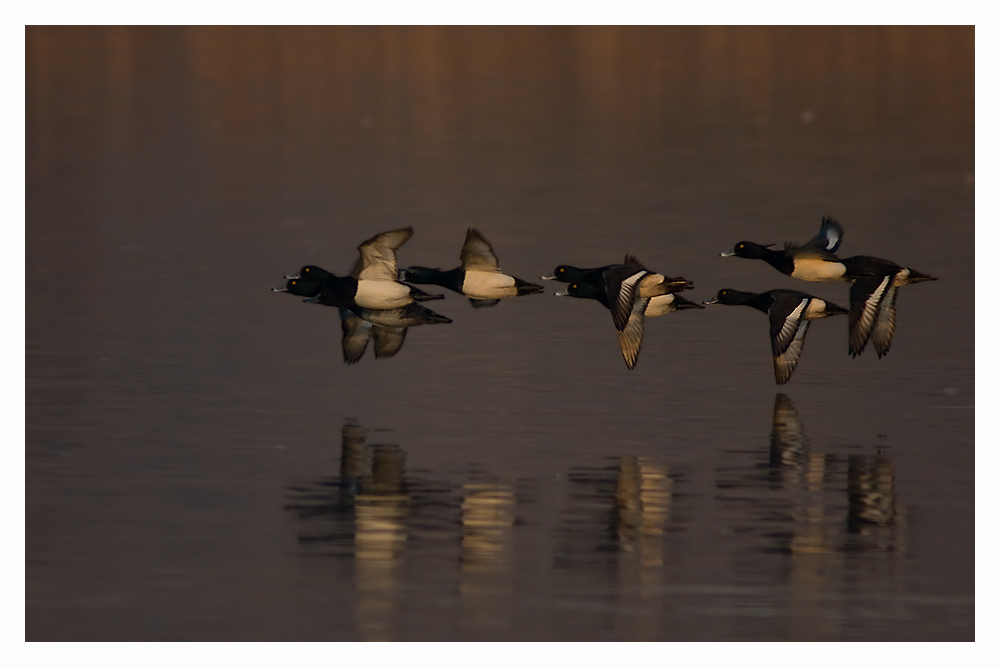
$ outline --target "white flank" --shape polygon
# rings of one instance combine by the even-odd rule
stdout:
[[[807,319],[818,319],[826,316],[825,309],[826,311],[826,302],[818,298],[814,298],[809,301],[809,304],[803,316]]]
[[[795,262],[793,271],[791,277],[807,281],[817,282],[838,280],[842,278],[846,271],[846,267],[840,262],[830,262],[819,259],[798,258]]]
[[[467,296],[482,299],[494,299],[512,296],[516,296],[517,291],[515,285],[515,281],[513,277],[500,273],[477,271],[466,271],[462,289],[463,293]]]
[[[382,280],[359,280],[355,301],[362,308],[377,309],[385,309],[398,308],[413,302],[413,300],[408,287],[398,282]]]

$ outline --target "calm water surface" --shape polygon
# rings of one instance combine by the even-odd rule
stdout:
[[[973,640],[974,634],[974,32],[966,28],[864,29],[172,29],[31,28],[27,29],[26,634],[27,640],[914,640]],[[534,294],[477,310],[456,293],[429,305],[454,323],[413,328],[397,357],[343,364],[337,311],[269,291],[305,263],[347,273],[362,239],[411,224],[416,234],[399,252],[401,264],[454,267],[468,226],[482,230],[507,272],[533,282],[561,263],[599,267],[634,252],[649,267],[695,281],[690,299],[707,300],[719,289],[801,289],[848,306],[848,285],[799,283],[758,262],[718,257],[738,240],[777,243],[810,239],[824,214],[836,216],[847,229],[841,253],[883,256],[941,279],[901,289],[897,330],[890,355],[847,355],[846,317],[815,322],[791,383],[775,386],[763,313],[720,305],[648,319],[638,366],[626,370],[607,311],[593,302]]]

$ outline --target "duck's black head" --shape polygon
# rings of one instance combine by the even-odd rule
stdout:
[[[314,297],[322,291],[322,285],[320,281],[309,278],[292,277],[288,279],[284,287],[278,288],[272,288],[272,291],[282,292],[286,292],[293,295],[307,297]]]
[[[550,275],[542,276],[543,279],[552,279],[564,282],[571,282],[580,280],[583,276],[584,272],[579,268],[568,265],[558,265]]]
[[[595,299],[599,301],[603,304],[607,305],[607,299],[606,292],[599,287],[588,282],[572,282],[564,289],[554,293],[555,296],[570,296],[578,298]]]
[[[285,276],[286,278],[293,279],[295,278],[308,279],[321,282],[335,278],[337,277],[333,274],[320,267],[312,265],[306,265],[299,270],[298,274]]]
[[[741,241],[736,244],[731,252],[720,253],[723,257],[734,256],[753,259],[762,259],[767,257],[770,253],[775,252],[768,249],[774,244],[762,245],[748,241]]]
[[[719,290],[715,299],[703,302],[707,305],[713,304],[740,305],[746,304],[749,298],[755,296],[754,294],[726,288]]]

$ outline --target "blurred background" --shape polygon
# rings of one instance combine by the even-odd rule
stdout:
[[[974,640],[974,359],[975,33],[972,27],[128,28],[26,27],[26,640]],[[804,243],[828,214],[846,229],[839,254],[883,257],[940,279],[900,289],[896,335],[889,355],[847,355],[846,316],[814,322],[797,371],[787,385],[774,385],[766,316],[749,308],[710,306],[648,319],[637,367],[626,369],[608,311],[593,301],[551,298],[560,285],[538,279],[558,265],[603,266],[632,253],[654,270],[694,281],[689,300],[704,301],[722,289],[799,289],[848,307],[848,284],[797,282],[761,262],[718,256],[739,241]],[[470,225],[492,242],[503,270],[546,290],[476,310],[458,293],[424,304],[455,321],[413,328],[398,356],[343,363],[338,312],[270,291],[306,263],[346,274],[365,238],[406,225],[416,233],[398,252],[400,263],[453,269]]]

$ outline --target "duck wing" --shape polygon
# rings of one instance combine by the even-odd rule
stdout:
[[[855,280],[850,291],[849,334],[849,352],[854,358],[862,353],[876,326],[876,321],[882,319],[879,329],[880,345],[886,345],[882,354],[888,351],[895,325],[893,275],[885,275],[878,277],[862,277]],[[892,293],[889,309],[883,317],[881,314],[883,301]]]
[[[803,248],[809,248],[828,253],[835,253],[842,241],[844,232],[840,224],[829,216],[822,218],[821,227],[817,235],[803,246]]]
[[[407,327],[394,327],[374,326],[372,329],[372,339],[374,343],[374,351],[376,358],[384,358],[394,356],[400,350],[403,345],[407,331]]]
[[[895,304],[898,288],[894,285],[889,287],[878,308],[878,314],[871,332],[871,341],[880,359],[888,352],[892,342],[896,321],[896,309]]]
[[[786,299],[777,298],[769,311],[771,340],[776,383],[783,384],[788,382],[798,363],[804,346],[804,341],[810,322],[803,316],[812,297],[804,296],[800,298],[792,297]]]
[[[412,226],[400,229],[381,233],[365,241],[357,247],[361,257],[355,268],[358,280],[380,280],[397,281],[398,277],[396,262],[396,250],[408,240],[413,234]]]
[[[465,242],[461,251],[461,268],[467,271],[471,270],[489,272],[500,272],[499,263],[491,244],[475,228],[469,228]]]
[[[623,329],[618,332],[618,339],[627,367],[631,370],[636,365],[641,346],[644,328],[644,315],[649,298],[640,298],[634,302],[631,312]]]
[[[634,263],[608,269],[603,274],[604,285],[610,310],[617,330],[622,332],[626,327],[634,309],[633,305],[637,300],[640,281],[649,273],[641,264]],[[648,299],[644,299],[644,304],[648,304]]]
[[[344,362],[352,365],[361,359],[368,345],[373,325],[359,317],[347,308],[339,308],[342,332],[342,346]]]
[[[471,305],[475,308],[491,307],[496,305],[501,301],[498,299],[483,299],[469,298]]]

